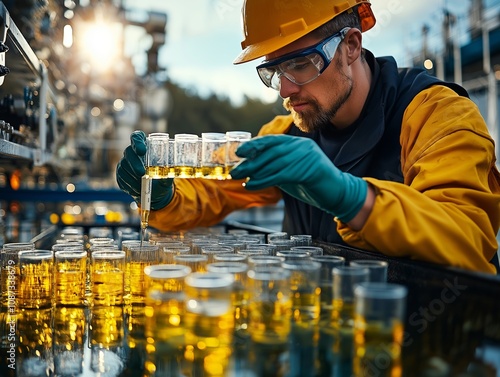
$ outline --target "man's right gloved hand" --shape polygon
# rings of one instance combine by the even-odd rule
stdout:
[[[123,156],[116,168],[116,180],[121,190],[131,195],[136,202],[140,204],[141,186],[141,179],[145,172],[145,166],[143,161],[145,157],[147,148],[146,145],[146,134],[142,131],[134,131],[131,135],[131,145],[126,148]],[[152,184],[151,203],[151,210],[157,210],[163,208],[169,203],[173,195],[173,178],[166,179],[154,179]]]

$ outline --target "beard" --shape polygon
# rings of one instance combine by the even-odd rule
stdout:
[[[291,113],[295,124],[302,132],[309,133],[316,131],[320,131],[325,128],[329,127],[333,124],[332,120],[336,115],[338,111],[345,103],[349,98],[353,89],[353,79],[340,70],[339,70],[342,80],[341,87],[346,89],[335,99],[330,104],[328,108],[322,108],[320,104],[314,99],[307,99],[296,97],[290,97],[283,100],[283,107]],[[306,102],[310,105],[311,109],[299,113],[294,110],[292,104]]]

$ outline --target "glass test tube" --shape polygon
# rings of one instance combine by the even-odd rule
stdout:
[[[208,179],[215,179],[219,180],[226,179],[225,164],[226,135],[223,133],[216,133],[211,132],[207,133],[202,133],[201,142],[201,152],[200,171],[197,177]]]
[[[19,252],[28,250],[34,250],[35,247],[33,243],[8,243],[3,245],[0,255],[1,268],[0,277],[0,289],[1,295],[0,306],[4,308],[14,308],[17,306],[16,301],[16,293],[19,288],[20,283],[19,264]]]
[[[86,302],[86,295],[87,253],[82,249],[69,249],[56,251],[54,255],[55,259],[55,293],[56,305],[73,306],[83,306]]]
[[[21,308],[37,309],[48,308],[52,307],[54,303],[54,254],[52,250],[36,250],[27,250],[19,252],[19,265],[20,277],[18,293],[18,303]]]
[[[174,160],[175,164],[175,178],[196,178],[196,170],[199,164],[199,153],[198,151],[199,147],[198,136],[193,134],[176,134],[174,138],[175,142]]]
[[[402,373],[401,349],[404,336],[404,319],[406,304],[407,288],[402,285],[383,282],[366,282],[358,284],[354,291],[355,303],[354,344],[354,357],[353,368],[355,377],[361,377],[371,373],[382,376],[401,377]],[[384,363],[379,363],[383,354]]]
[[[193,272],[185,278],[186,310],[184,317],[186,346],[185,354],[186,368],[192,371],[192,375],[225,375],[229,366],[232,350],[234,331],[234,314],[231,295],[234,278],[230,273]]]
[[[290,273],[282,268],[256,266],[247,272],[248,309],[249,311],[248,326],[251,342],[250,356],[252,361],[253,372],[258,376],[269,376],[284,377],[288,375],[289,367],[289,339],[291,332],[292,301],[289,281]]]
[[[185,328],[184,324],[185,314],[185,306],[184,281],[191,271],[189,267],[181,265],[163,264],[145,267],[146,294],[145,305],[145,336],[147,343],[146,349],[147,355],[144,365],[146,371],[154,371],[155,376],[165,375],[174,376],[181,376],[180,367],[185,344]]]
[[[153,179],[160,179],[168,177],[169,169],[168,161],[169,151],[169,133],[150,133],[147,138],[146,170],[146,174]]]
[[[387,280],[388,266],[388,262],[384,261],[376,260],[354,260],[349,263],[350,266],[364,267],[369,269],[369,281],[374,282],[386,282]]]
[[[91,253],[92,264],[91,267],[91,278],[92,306],[97,307],[115,306],[123,304],[124,288],[125,262],[125,252],[118,250],[98,250]]]
[[[251,133],[243,131],[227,131],[226,134],[227,143],[226,141],[226,149],[225,164],[226,172],[228,175],[228,179],[230,176],[230,171],[235,165],[241,161],[241,158],[236,155],[236,150],[242,143],[247,141],[251,139]]]
[[[130,304],[144,304],[146,290],[144,272],[145,267],[160,263],[161,259],[160,245],[144,245],[140,246],[132,245],[127,248],[127,256],[126,261],[127,265],[126,269],[129,274],[125,283],[127,286],[126,291],[130,290]],[[129,303],[127,299],[127,304]]]

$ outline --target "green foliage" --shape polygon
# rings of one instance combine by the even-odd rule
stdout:
[[[238,106],[234,106],[228,98],[223,98],[219,97],[214,94],[205,99],[190,91],[182,88],[170,82],[165,85],[170,93],[172,102],[171,111],[168,117],[168,132],[172,135],[179,133],[192,133],[200,135],[203,132],[224,132],[234,130],[248,131],[256,136],[262,125],[270,121],[274,116],[285,113],[280,98],[276,103],[268,104],[256,99],[246,97],[243,105]]]

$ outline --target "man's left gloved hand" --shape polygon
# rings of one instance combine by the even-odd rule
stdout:
[[[117,165],[116,172],[116,180],[121,190],[131,195],[136,202],[140,204],[141,198],[141,177],[145,174],[146,170],[143,161],[147,151],[146,134],[142,131],[137,130],[132,133],[130,137],[131,143],[125,150],[122,158]],[[151,202],[151,210],[157,210],[163,208],[169,203],[173,196],[173,178],[165,179],[154,179],[152,183]]]
[[[307,138],[284,135],[270,135],[255,138],[242,144],[236,151],[236,155],[246,159],[230,171],[230,175],[235,179],[249,178],[245,188],[255,190],[273,186],[277,186],[292,196],[313,206],[317,207],[337,217],[343,222],[347,223],[360,211],[366,199],[368,187],[367,182],[360,178],[341,171],[334,165],[314,141]]]

